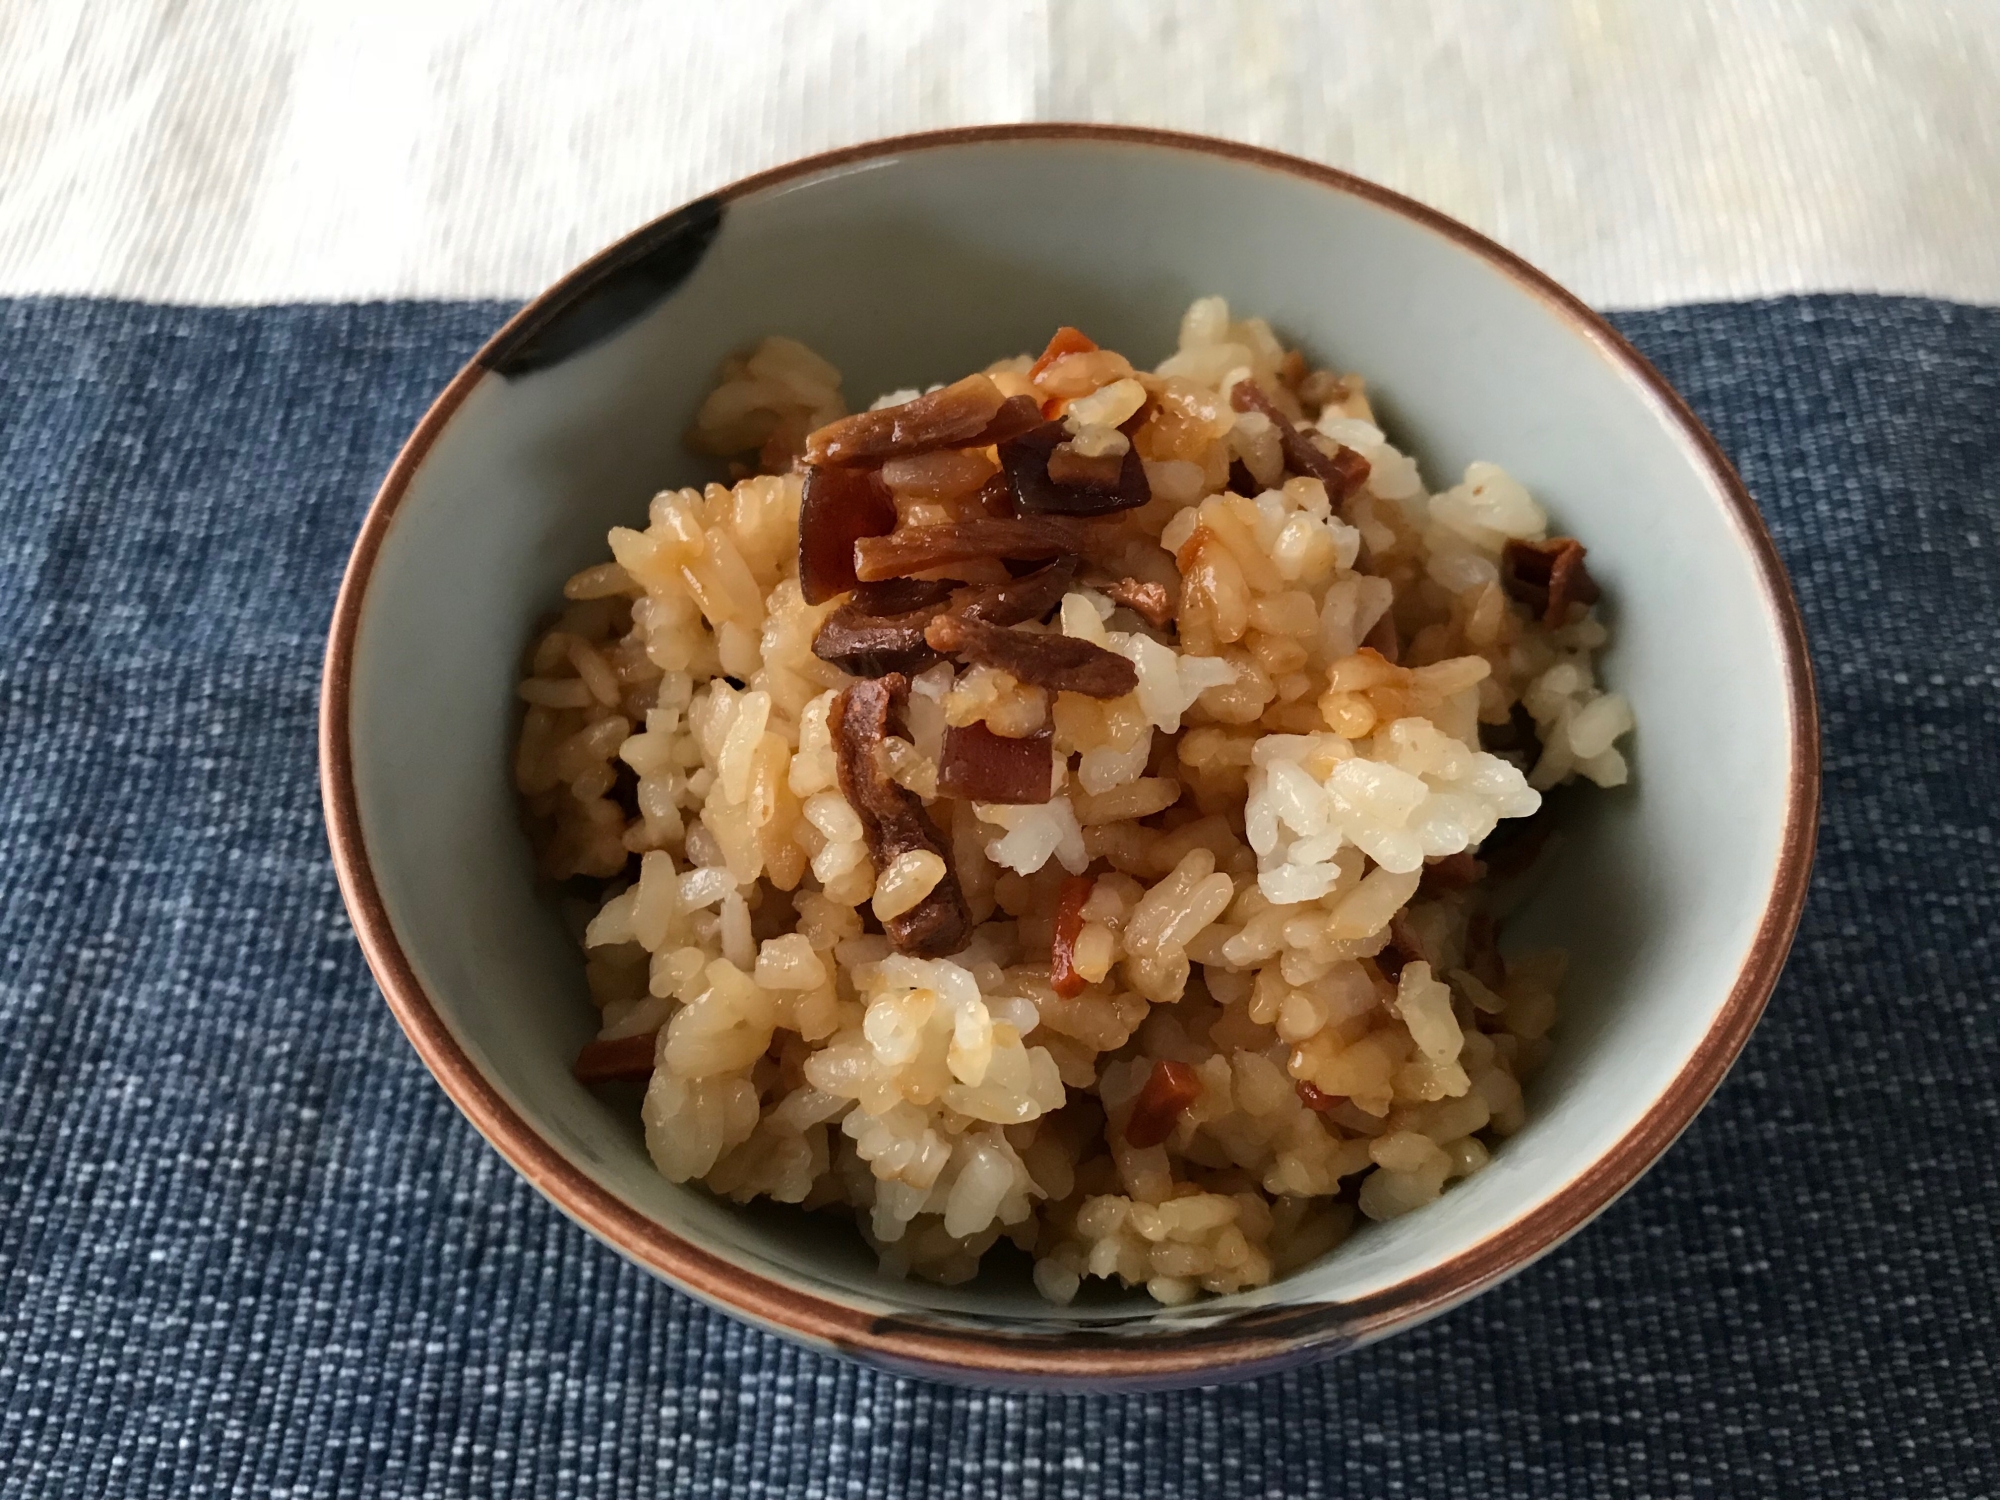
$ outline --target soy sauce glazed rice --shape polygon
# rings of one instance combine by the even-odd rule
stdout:
[[[1362,379],[1321,369],[1212,297],[1188,309],[1174,354],[1150,374],[1065,327],[1044,352],[847,416],[837,370],[799,343],[774,336],[725,366],[692,434],[741,478],[655,497],[645,529],[613,529],[610,560],[569,579],[563,613],[531,646],[515,775],[543,874],[593,894],[584,948],[601,1031],[574,1064],[580,1079],[644,1078],[644,1140],[661,1173],[726,1196],[850,1211],[887,1271],[961,1283],[1002,1236],[1030,1254],[1041,1293],[1067,1303],[1086,1278],[1113,1278],[1168,1303],[1260,1285],[1329,1251],[1364,1217],[1386,1220],[1429,1204],[1523,1125],[1522,1085],[1545,1055],[1565,958],[1497,947],[1508,874],[1539,845],[1541,793],[1570,779],[1620,785],[1629,706],[1597,686],[1592,657],[1606,639],[1582,552],[1519,484],[1488,462],[1437,494],[1375,425]]]

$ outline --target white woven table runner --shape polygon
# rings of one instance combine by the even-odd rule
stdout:
[[[1329,162],[1407,192],[1487,231],[1600,305],[1635,306],[1813,290],[1874,290],[2000,302],[2000,7],[1834,0],[1240,0],[765,0],[700,3],[491,4],[468,0],[17,0],[0,7],[0,294],[84,293],[196,302],[528,295],[602,243],[685,199],[796,156],[879,136],[956,124],[1045,119],[1132,122],[1235,137]]]

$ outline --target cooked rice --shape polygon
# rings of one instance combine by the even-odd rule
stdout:
[[[1462,884],[1469,852],[1563,781],[1624,782],[1629,705],[1599,688],[1592,660],[1607,631],[1582,604],[1552,625],[1508,591],[1504,547],[1546,536],[1549,516],[1515,480],[1484,462],[1435,495],[1376,426],[1361,379],[1306,367],[1264,324],[1208,297],[1188,309],[1176,353],[1149,375],[1108,350],[1064,355],[1033,384],[1027,356],[989,368],[1002,394],[1064,399],[1077,453],[1114,462],[1136,444],[1154,499],[1117,520],[1114,570],[1179,591],[1177,635],[1077,584],[1048,629],[1103,646],[1137,668],[1137,690],[1109,701],[1027,685],[1000,669],[940,662],[914,675],[906,737],[886,742],[886,774],[924,800],[949,852],[910,851],[875,869],[859,815],[842,794],[829,714],[849,677],[812,653],[815,632],[837,603],[806,604],[799,580],[800,455],[808,433],[844,412],[837,371],[799,344],[775,337],[729,365],[699,414],[694,442],[777,471],[657,496],[644,528],[610,532],[611,559],[568,580],[565,608],[528,651],[515,775],[543,873],[603,891],[584,940],[602,1040],[658,1035],[642,1113],[647,1148],[664,1175],[726,1195],[849,1210],[888,1271],[963,1282],[1001,1236],[1032,1254],[1039,1290],[1066,1303],[1087,1278],[1114,1278],[1167,1303],[1264,1284],[1337,1246],[1357,1220],[1409,1213],[1481,1167],[1524,1119],[1521,1086],[1545,1056],[1564,961],[1553,951],[1498,958],[1490,943],[1493,881]],[[936,792],[946,727],[977,723],[1006,738],[1052,732],[1055,796],[1028,806],[957,801]],[[973,516],[995,460],[976,450],[893,459],[889,475],[903,525]],[[1253,379],[1281,413],[1367,459],[1366,487],[1336,506],[1321,479],[1286,474],[1280,424],[1229,399],[1240,379]],[[977,924],[968,947],[943,959],[896,954],[880,927],[928,898],[951,871]],[[1200,1090],[1151,1146],[1127,1139],[1149,1079],[1165,1063],[1186,1065]],[[1094,873],[1070,946],[1080,992],[1058,994],[1050,965],[1064,880]],[[942,570],[971,583],[1005,577],[996,562]]]

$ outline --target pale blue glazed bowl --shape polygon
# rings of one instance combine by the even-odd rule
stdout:
[[[1545,278],[1470,230],[1384,190],[1309,163],[1216,141],[1129,130],[1031,125],[960,131],[868,145],[762,174],[637,230],[534,300],[447,386],[397,459],[362,528],[336,611],[323,688],[322,768],[333,851],[357,932],[392,1008],[439,1081],[503,1156],[581,1225],[636,1262],[720,1308],[802,1342],[908,1372],[987,1383],[1116,1387],[1212,1384],[1339,1351],[1434,1315],[1549,1251],[1626,1188],[1690,1121],[1737,1055],[1775,982],[1803,903],[1817,818],[1817,732],[1802,626],[1758,513],[1712,441],[1661,378],[1600,320]],[[856,395],[953,378],[1071,323],[1146,363],[1165,355],[1187,302],[1216,292],[1325,360],[1366,374],[1383,423],[1437,483],[1477,457],[1502,463],[1587,545],[1616,637],[1602,671],[1637,708],[1633,784],[1587,802],[1524,928],[1574,953],[1554,1056],[1529,1093],[1531,1121],[1482,1171],[1421,1212],[1365,1229],[1316,1264],[1270,1287],[1169,1310],[1144,1300],[1057,1310],[1007,1280],[948,1289],[883,1278],[859,1239],[823,1216],[738,1208],[661,1179],[645,1155],[636,1119],[577,1085],[567,1064],[594,1029],[577,950],[535,887],[508,776],[515,664],[533,621],[659,488],[713,477],[681,438],[722,357],[773,331],[799,337],[839,365]]]

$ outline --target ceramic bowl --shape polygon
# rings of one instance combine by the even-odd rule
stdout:
[[[1817,741],[1808,659],[1787,582],[1753,505],[1715,444],[1653,369],[1575,298],[1474,232],[1393,193],[1319,166],[1238,145],[1141,131],[1032,125],[960,131],[866,145],[764,173],[640,228],[529,303],[442,392],[397,459],[363,525],[335,611],[324,681],[321,763],[334,856],[356,930],[390,1006],[440,1083],[498,1151],[580,1225],[638,1264],[720,1309],[807,1344],[906,1372],[996,1384],[1128,1387],[1213,1384],[1347,1349],[1438,1313],[1544,1254],[1601,1210],[1664,1150],[1716,1087],[1751,1030],[1780,970],[1804,897],[1816,821]],[[1384,425],[1440,488],[1477,457],[1504,464],[1588,547],[1616,636],[1602,672],[1636,706],[1632,785],[1582,802],[1559,866],[1524,917],[1524,939],[1557,939],[1574,953],[1554,1054],[1530,1091],[1530,1123],[1479,1173],[1416,1214],[1364,1229],[1318,1263],[1270,1287],[1168,1310],[1139,1297],[1059,1310],[1021,1281],[942,1288],[884,1278],[857,1236],[826,1216],[734,1206],[662,1179],[648,1162],[635,1118],[573,1082],[568,1062],[594,1029],[577,950],[535,884],[508,777],[518,653],[569,572],[604,557],[607,528],[640,520],[654,491],[715,476],[681,438],[721,359],[771,331],[800,337],[843,369],[850,398],[952,378],[1073,323],[1146,364],[1165,356],[1188,301],[1209,292],[1265,317],[1314,355],[1367,376]]]

